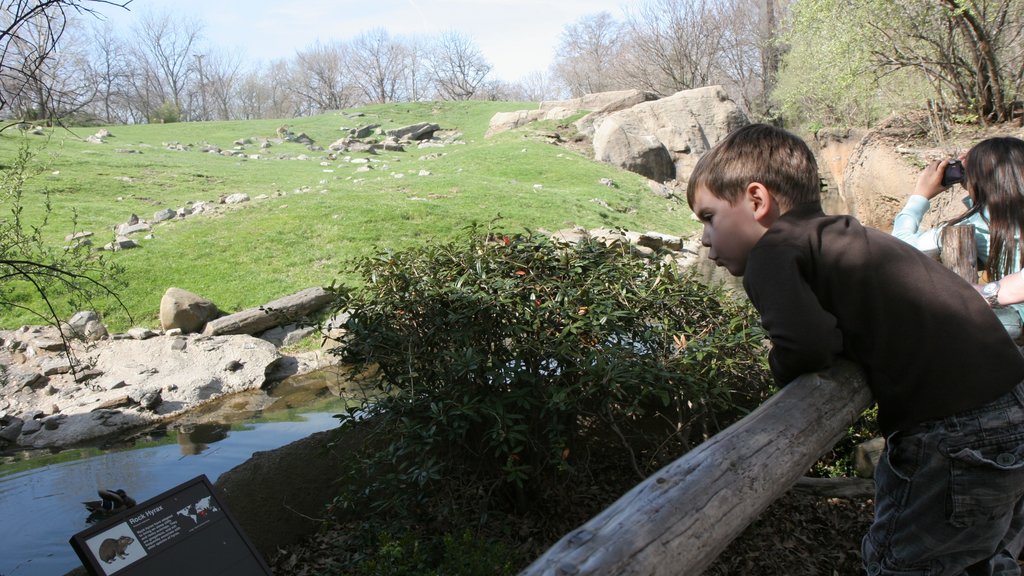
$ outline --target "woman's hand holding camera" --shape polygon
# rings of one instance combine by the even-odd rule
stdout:
[[[916,187],[913,194],[922,196],[930,200],[959,182],[963,180],[963,158],[959,159],[945,159],[932,161],[920,173]]]

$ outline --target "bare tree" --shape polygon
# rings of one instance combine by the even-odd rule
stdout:
[[[621,26],[607,11],[585,16],[576,22],[565,27],[562,34],[554,66],[555,73],[567,87],[572,97],[578,97],[586,94],[606,91],[623,87],[614,80],[615,67],[620,43]]]
[[[670,94],[680,90],[708,85],[712,80],[724,41],[722,18],[718,2],[714,0],[652,0],[627,14],[628,38],[624,45],[624,66],[621,70],[635,85],[662,95]]]
[[[96,117],[107,123],[128,123],[131,119],[128,104],[127,81],[129,77],[128,62],[122,57],[126,49],[121,39],[116,34],[108,21],[92,27],[91,32],[89,63],[90,76],[96,88],[96,97],[92,103],[92,110]]]
[[[237,114],[240,119],[285,118],[300,115],[300,108],[297,95],[289,86],[290,70],[288,62],[284,60],[276,60],[267,65],[251,69],[241,74],[235,96],[237,100]]]
[[[63,107],[63,103],[58,101],[79,101],[82,94],[67,94],[60,90],[80,91],[83,86],[71,87],[65,74],[69,64],[78,55],[70,55],[58,64],[54,57],[72,15],[77,14],[95,14],[95,6],[101,4],[126,7],[131,0],[118,2],[106,0],[3,0],[0,4],[0,100],[0,112],[5,111],[14,101],[34,102],[36,111],[41,116],[49,117],[53,109]],[[35,93],[26,98],[28,91]]]
[[[202,24],[192,19],[173,17],[170,12],[155,13],[144,13],[135,29],[136,41],[134,45],[135,93],[144,98],[147,113],[152,113],[162,106],[172,107],[184,117],[188,116],[186,99],[190,83],[195,80],[196,70],[194,62],[202,35]]]
[[[720,50],[717,56],[712,81],[724,85],[732,97],[747,113],[760,117],[765,117],[773,115],[770,97],[779,68],[779,47],[777,37],[779,30],[779,13],[784,10],[786,0],[721,0],[718,5],[721,34]]]
[[[237,91],[242,73],[242,57],[237,53],[218,51],[213,51],[204,55],[196,55],[196,62],[199,78],[198,87],[203,113],[203,119],[226,120],[236,118],[236,109],[238,105]]]
[[[324,44],[317,42],[308,48],[297,53],[295,63],[289,70],[286,84],[297,98],[298,114],[309,114],[349,107],[355,103],[354,88],[347,78],[349,51],[348,47],[339,42]]]
[[[421,37],[411,37],[404,41],[406,50],[405,55],[405,99],[412,102],[431,99],[434,94],[431,79],[431,73],[429,55],[429,41]]]
[[[385,29],[379,28],[358,35],[350,44],[350,57],[348,61],[348,70],[352,83],[360,88],[367,102],[376,103],[386,103],[406,99],[405,81],[407,77],[410,52],[401,42],[392,39]]]
[[[468,36],[456,31],[448,31],[439,36],[431,52],[431,67],[433,79],[439,96],[447,100],[469,100],[486,79],[492,66],[485,60],[480,50]]]

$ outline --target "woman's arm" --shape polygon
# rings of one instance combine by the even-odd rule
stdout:
[[[944,171],[948,164],[948,160],[939,160],[932,162],[924,168],[920,174],[914,191],[908,198],[904,207],[895,217],[893,226],[892,235],[910,244],[929,255],[937,257],[940,249],[940,228],[935,228],[923,231],[919,230],[921,222],[925,214],[930,207],[930,200],[950,187],[943,187],[941,182]]]
[[[998,304],[1003,306],[1012,304],[1016,304],[1024,302],[1024,271],[1020,271],[1012,274],[1001,279],[998,295]],[[978,286],[979,292],[982,286]]]

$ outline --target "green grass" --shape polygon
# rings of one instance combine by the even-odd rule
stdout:
[[[97,247],[113,239],[112,227],[134,214],[148,221],[158,211],[245,191],[253,200],[217,216],[198,215],[155,226],[151,241],[134,236],[143,247],[111,254],[124,268],[127,287],[118,292],[134,322],[110,299],[95,303],[110,329],[120,331],[134,325],[157,327],[159,302],[167,287],[179,287],[205,296],[227,313],[255,306],[308,287],[354,281],[345,264],[353,258],[385,249],[446,240],[469,223],[487,223],[500,216],[501,231],[556,230],[572,226],[621,228],[684,235],[696,228],[685,205],[653,195],[643,178],[546,142],[524,129],[483,138],[494,113],[536,107],[533,103],[469,102],[380,105],[298,119],[112,126],[107,144],[90,144],[81,140],[98,129],[55,129],[46,136],[22,136],[12,129],[0,134],[0,165],[8,165],[25,137],[37,148],[41,172],[27,184],[24,200],[26,220],[37,223],[42,217],[42,190],[48,190],[55,209],[45,230],[47,241],[62,246],[77,213],[78,229],[94,232]],[[463,133],[464,144],[351,157],[373,158],[374,171],[359,173],[358,165],[286,142],[260,151],[258,139],[275,138],[278,126],[305,133],[325,148],[346,133],[342,130],[376,122],[386,129],[421,122],[432,122]],[[245,152],[262,156],[257,161],[198,152],[204,142],[229,150],[242,137],[255,140]],[[0,328],[40,323],[40,319],[17,310],[0,310]],[[169,150],[168,142],[192,146],[188,151]],[[611,178],[618,187],[600,185],[601,178]],[[24,304],[32,303],[32,291],[24,290]],[[74,311],[61,308],[63,318]]]

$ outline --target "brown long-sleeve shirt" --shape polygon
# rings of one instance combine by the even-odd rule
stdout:
[[[795,207],[781,216],[752,249],[744,276],[744,286],[774,344],[768,358],[774,377],[782,385],[802,374],[826,369],[838,355],[861,364],[879,409],[879,425],[886,435],[929,419],[940,418],[980,406],[1001,396],[1024,379],[1024,358],[986,302],[969,283],[911,246],[879,230],[864,227],[852,216],[826,216],[817,203]]]

